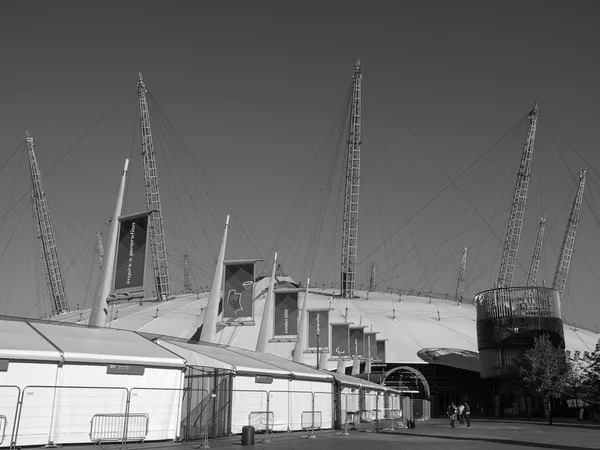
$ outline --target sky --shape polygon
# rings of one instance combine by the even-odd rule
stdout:
[[[233,2],[104,2],[90,6],[77,1],[0,3],[0,314],[42,316],[50,311],[42,280],[30,199],[24,134],[27,129],[36,140],[36,151],[51,211],[72,307],[90,306],[97,275],[96,229],[106,234],[125,157],[131,158],[126,213],[144,209],[136,82],[140,70],[148,87],[174,290],[182,288],[181,256],[188,253],[196,290],[209,287],[226,214],[233,215],[227,257],[261,257],[268,261],[257,270],[265,273],[276,250],[284,269],[297,279],[332,285],[339,277],[345,100],[356,57],[361,59],[364,78],[364,99],[358,283],[366,286],[372,260],[376,262],[380,289],[412,289],[454,295],[463,246],[469,247],[467,295],[490,288],[497,277],[503,238],[528,113],[536,100],[541,108],[530,194],[515,278],[525,279],[541,213],[549,217],[539,282],[550,285],[580,169],[589,164],[587,195],[562,310],[568,320],[593,329],[600,320],[600,252],[598,214],[598,140],[599,8],[594,1],[470,2]]]

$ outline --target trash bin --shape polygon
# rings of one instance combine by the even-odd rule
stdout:
[[[254,438],[255,428],[252,426],[246,426],[242,427],[242,440],[241,445],[244,446],[253,446],[254,444]]]

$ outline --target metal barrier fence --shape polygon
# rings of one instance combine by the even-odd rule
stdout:
[[[180,420],[182,409],[182,396],[184,389],[170,388],[148,388],[134,387],[130,389],[126,423],[132,415],[146,414],[152,417],[153,420],[148,422],[147,439],[152,440],[163,440],[172,438],[174,435],[176,440],[180,440]],[[181,394],[174,397],[175,391]],[[127,425],[127,432],[131,428]],[[127,434],[128,439],[131,435]]]
[[[207,398],[212,398],[205,389],[149,388],[134,387],[130,389],[118,387],[96,386],[27,386],[21,391],[17,386],[0,386],[0,446],[12,448],[44,444],[51,447],[55,444],[121,442],[141,442],[145,440],[179,439],[182,431],[186,431],[192,418],[203,427],[202,437],[207,438],[208,429],[206,425],[213,419],[197,410]],[[186,395],[198,399],[199,404],[181,404]]]
[[[0,445],[2,444],[5,438],[6,434],[5,435],[6,431],[7,420],[5,416],[1,415],[0,416]]]
[[[408,398],[393,394],[358,390],[338,393],[285,390],[228,390],[222,394],[228,398],[218,400],[216,390],[209,393],[206,389],[150,388],[137,387],[127,388],[100,386],[28,386],[21,390],[16,386],[0,386],[0,445],[13,448],[31,445],[48,445],[91,442],[96,443],[121,442],[123,449],[128,442],[154,440],[202,438],[208,440],[212,423],[225,407],[229,408],[228,433],[240,433],[243,426],[252,425],[258,431],[265,431],[267,438],[262,442],[268,442],[268,434],[277,431],[309,431],[309,437],[314,437],[314,431],[320,429],[343,429],[346,435],[349,428],[376,431],[404,426],[407,420],[414,420],[413,404],[417,419],[427,420],[430,414],[428,401],[412,401]]]
[[[17,386],[0,386],[0,417],[3,419],[0,419],[0,445],[2,445],[7,437],[9,437],[11,442],[14,431],[14,423],[18,414],[19,402],[21,395],[21,389]]]
[[[274,419],[273,427],[274,431],[283,431],[302,430],[302,425],[301,414],[306,405],[310,405],[312,411],[314,411],[314,397],[312,392],[308,391],[272,390],[269,393],[269,401],[270,409],[274,414]]]
[[[126,417],[127,419],[127,439],[131,441],[136,441],[143,442],[147,436],[149,417],[147,414],[120,414],[97,414],[92,417],[90,428],[90,440],[95,443],[99,444],[107,442],[121,442],[123,439],[123,431],[125,427]]]
[[[19,413],[15,422],[15,429],[12,446],[38,445],[42,440],[48,445],[54,445],[55,441],[62,444],[86,442],[89,438],[91,416],[90,411],[93,407],[93,414],[103,414],[126,413],[126,408],[128,397],[128,390],[124,388],[99,386],[95,387],[61,386],[26,386],[22,392]]]

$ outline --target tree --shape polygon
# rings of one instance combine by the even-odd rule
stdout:
[[[586,383],[587,379],[586,374],[586,369],[582,364],[570,363],[571,370],[567,377],[565,387],[564,393],[569,397],[576,399],[582,399],[586,396],[587,390]]]
[[[552,426],[552,412],[551,399],[560,397],[567,387],[571,378],[572,368],[565,355],[564,348],[553,346],[548,333],[534,339],[534,346],[525,352],[518,365],[518,373],[521,378],[527,387],[539,395],[543,397],[545,403],[548,402],[549,410],[549,422]]]
[[[596,343],[595,351],[590,356],[590,362],[585,371],[583,384],[587,399],[595,403],[596,411],[600,400],[600,340]]]

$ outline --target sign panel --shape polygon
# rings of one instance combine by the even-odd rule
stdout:
[[[350,347],[350,356],[355,357],[365,357],[364,332],[364,327],[360,326],[356,327],[349,327]]]
[[[255,259],[251,262],[225,262],[225,280],[224,284],[223,321],[253,321],[254,279],[254,271]]]
[[[308,349],[317,349],[317,334],[319,334],[318,345],[319,349],[329,349],[329,309],[325,310],[308,310],[309,331],[308,340]]]
[[[9,364],[9,360],[5,359],[0,359],[0,372],[7,372],[8,370]]]
[[[256,375],[255,378],[255,383],[264,384],[272,384],[273,382],[273,377],[271,376],[266,376]]]
[[[377,353],[376,332],[369,332],[365,334],[365,354],[366,358],[370,359],[374,359],[377,357]]]
[[[107,367],[107,374],[128,375],[143,375],[145,371],[145,367],[137,365],[129,365],[109,364]]]
[[[274,291],[274,333],[275,337],[283,337],[296,338],[298,334],[298,295],[299,289],[280,289]]]
[[[345,323],[343,324],[331,324],[331,349],[332,347],[331,357],[337,359],[348,358],[349,354],[349,324]]]
[[[119,233],[114,281],[114,294],[122,293],[143,291],[146,253],[149,212],[145,212],[132,216],[119,218]]]
[[[376,358],[374,362],[382,364],[386,364],[385,351],[385,347],[386,341],[384,340],[377,340],[377,354]]]

